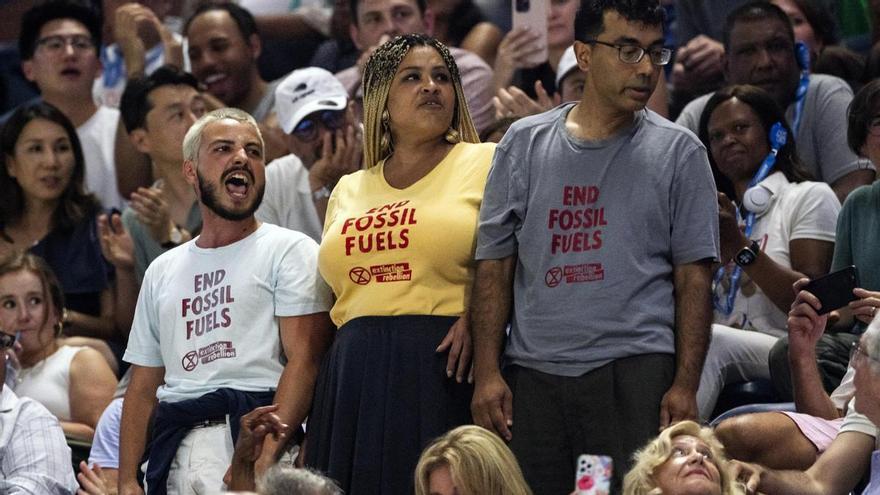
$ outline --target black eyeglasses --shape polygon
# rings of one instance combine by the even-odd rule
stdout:
[[[55,35],[51,35],[40,39],[36,42],[36,46],[50,53],[58,53],[64,50],[68,45],[72,46],[74,50],[79,52],[89,50],[95,47],[94,43],[91,37],[84,35],[73,35],[69,36]]]
[[[3,333],[5,332],[0,332],[0,349],[5,349],[12,348],[16,340],[16,336],[11,334]]]
[[[619,44],[606,42],[595,39],[586,40],[586,43],[603,45],[609,47],[618,49],[618,57],[620,61],[629,64],[637,64],[642,60],[646,53],[649,55],[652,64],[659,66],[667,65],[670,61],[673,53],[672,49],[663,47],[654,47],[646,49],[640,46],[632,44]]]
[[[317,138],[319,124],[329,130],[334,131],[343,127],[345,120],[345,110],[326,110],[317,112],[311,114],[299,122],[295,127],[292,132],[294,136],[303,141],[312,141]]]

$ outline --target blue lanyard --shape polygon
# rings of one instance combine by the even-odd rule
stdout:
[[[802,118],[803,109],[805,102],[805,98],[809,84],[810,53],[808,49],[804,43],[798,42],[796,45],[796,55],[798,63],[801,68],[801,74],[796,94],[794,114],[792,124],[792,131],[796,137],[799,130],[800,123]]]
[[[787,140],[787,134],[783,126],[777,121],[770,130],[771,151],[764,160],[756,173],[748,184],[748,188],[754,187],[768,176],[774,166],[779,149],[783,147]],[[743,269],[737,264],[731,273],[729,286],[726,301],[722,302],[716,291],[713,291],[713,304],[716,310],[727,316],[732,314],[739,282]],[[745,225],[744,234],[747,239],[751,236],[756,216],[755,212],[747,211],[745,218]],[[713,279],[713,285],[717,289],[723,277],[726,266],[722,265],[718,268]],[[742,218],[740,208],[736,207],[736,216],[738,224]]]

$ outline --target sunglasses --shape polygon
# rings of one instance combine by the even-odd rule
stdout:
[[[318,137],[318,130],[319,124],[330,131],[334,131],[342,128],[345,122],[345,110],[323,110],[325,111],[315,112],[303,119],[296,125],[291,134],[303,141],[312,141]]]

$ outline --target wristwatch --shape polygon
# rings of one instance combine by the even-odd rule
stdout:
[[[734,262],[738,265],[742,267],[748,266],[755,262],[760,252],[760,243],[757,241],[752,241],[750,245],[742,248],[734,257]]]
[[[180,229],[177,225],[172,224],[172,228],[169,233],[169,240],[161,244],[161,248],[168,249],[179,246],[183,239],[183,235]]]

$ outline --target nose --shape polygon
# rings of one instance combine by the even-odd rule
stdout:
[[[636,70],[638,74],[643,76],[648,77],[653,74],[654,71],[657,70],[657,66],[652,63],[651,58],[649,53],[645,52],[642,58],[636,65]]]
[[[244,146],[240,146],[242,147],[238,147],[233,157],[233,163],[237,165],[248,163],[249,157],[247,151]]]
[[[429,76],[424,79],[424,83],[421,90],[426,93],[435,93],[439,92],[439,86],[433,77]]]
[[[758,51],[756,58],[756,66],[764,68],[772,66],[773,62],[770,54],[767,49],[762,47]]]

